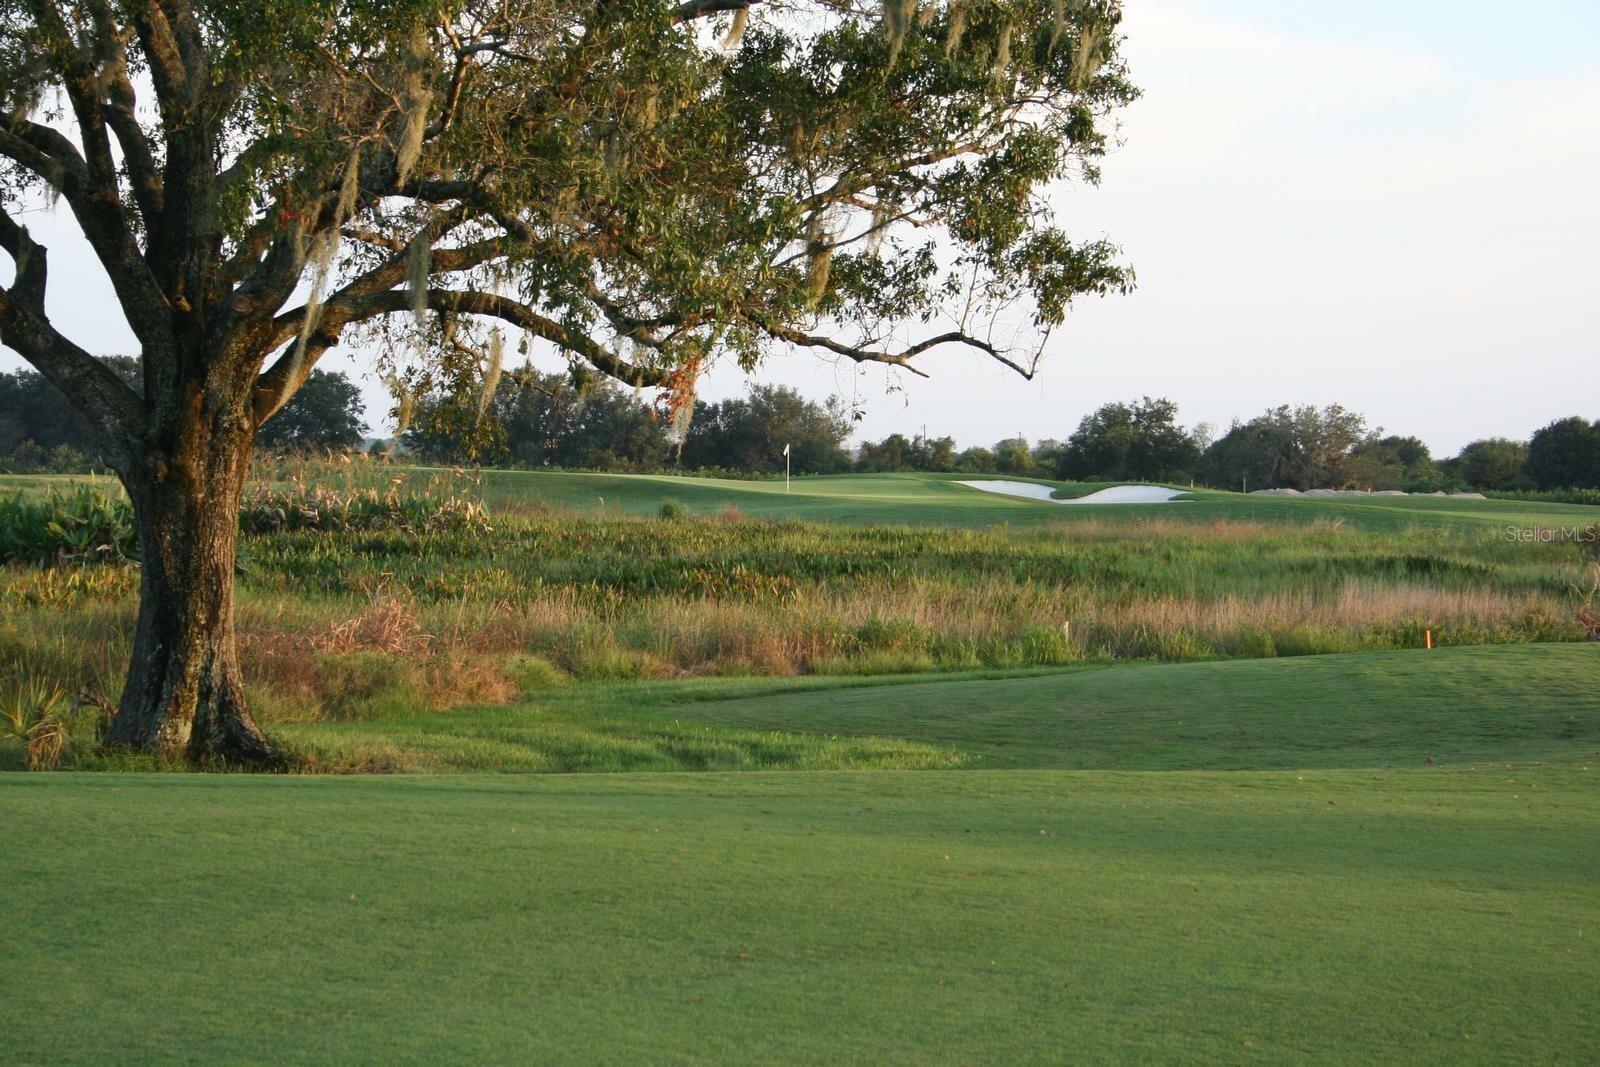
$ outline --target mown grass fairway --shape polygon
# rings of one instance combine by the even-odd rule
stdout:
[[[73,776],[0,779],[9,873],[1,984],[7,1006],[6,1056],[24,1061],[405,1060],[1056,1062],[1094,1058],[1235,1061],[1243,1056],[1403,1062],[1591,1061],[1598,1050],[1591,1008],[1600,973],[1596,774],[1564,769],[1282,773],[902,772],[334,780]]]
[[[1600,644],[1561,646],[1490,647],[1119,668],[991,681],[934,681],[877,689],[818,691],[780,697],[686,704],[669,709],[684,720],[744,729],[781,729],[834,736],[891,736],[956,750],[967,767],[1178,770],[1400,767],[1450,763],[1600,761]]]
[[[1600,805],[1599,646],[1492,648],[1236,663],[1116,667],[1018,678],[896,682],[751,695],[780,681],[594,687],[585,714],[633,730],[674,720],[716,731],[782,731],[844,745],[854,732],[976,756],[962,766],[1251,767],[1257,770],[987,770],[319,777],[88,774],[0,775],[6,909],[0,931],[0,1002],[6,1003],[8,1060],[372,1060],[1057,1062],[1112,1058],[1231,1062],[1246,1057],[1402,1062],[1591,1061],[1600,1049],[1591,1009],[1600,974]],[[299,727],[297,742],[389,734],[400,750],[431,732],[524,760],[564,713],[553,704],[401,722]]]
[[[583,511],[605,507],[627,514],[654,514],[669,497],[707,515],[732,506],[751,516],[872,524],[935,524],[959,526],[1022,525],[1136,517],[1174,519],[1187,522],[1230,520],[1307,523],[1335,519],[1362,529],[1396,533],[1411,525],[1552,525],[1596,520],[1600,507],[1498,500],[1464,500],[1425,496],[1342,498],[1291,498],[1249,495],[1201,489],[1192,491],[1189,501],[1164,505],[1127,504],[1068,507],[988,493],[959,484],[963,480],[984,480],[985,475],[916,473],[821,476],[795,479],[786,493],[783,480],[745,481],[653,475],[581,474],[528,471],[487,471],[482,474],[482,492],[491,506],[545,505]],[[1005,476],[1010,479],[1057,486],[1062,496],[1082,495],[1113,483],[1065,483]],[[427,479],[429,470],[412,470],[413,479]]]
[[[478,493],[492,509],[556,509],[578,514],[655,515],[669,498],[685,505],[692,514],[712,515],[728,507],[752,517],[861,524],[975,527],[1046,524],[1141,517],[1205,523],[1221,520],[1304,523],[1335,520],[1358,528],[1393,533],[1415,526],[1555,526],[1596,522],[1600,507],[1546,502],[1454,499],[1428,496],[1310,497],[1290,498],[1185,488],[1190,500],[1166,505],[1124,504],[1067,507],[980,491],[958,483],[1003,477],[966,474],[901,473],[812,476],[794,478],[787,490],[781,478],[750,480],[672,476],[485,469],[472,475]],[[441,478],[456,484],[461,473],[450,469],[368,463],[342,477],[379,484],[395,476],[418,488]],[[113,479],[38,475],[0,475],[0,495],[43,492],[67,482],[89,482],[117,492]],[[1115,483],[1067,483],[1008,475],[1003,478],[1053,486],[1061,498],[1083,495]]]
[[[879,679],[727,679],[575,685],[547,690],[522,705],[413,717],[283,726],[278,733],[318,766],[408,771],[579,771],[818,769],[996,769],[1249,770],[1499,763],[1600,761],[1600,644],[1485,647],[1174,665],[1094,667],[1063,673]]]

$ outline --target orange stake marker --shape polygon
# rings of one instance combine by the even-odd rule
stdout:
[[[1427,629],[1425,632],[1425,645],[1427,649],[1433,649],[1433,643],[1431,629]]]

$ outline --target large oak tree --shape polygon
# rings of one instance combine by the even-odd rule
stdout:
[[[0,0],[0,243],[13,267],[0,293],[0,339],[51,379],[91,420],[135,507],[142,550],[141,594],[130,673],[108,740],[169,756],[270,762],[274,751],[246,711],[231,620],[238,504],[256,435],[336,344],[378,354],[403,401],[410,390],[478,381],[492,394],[508,342],[638,386],[658,387],[685,411],[698,373],[716,358],[753,368],[774,353],[802,350],[916,372],[940,350],[965,349],[1026,375],[1074,297],[1126,287],[1114,247],[1057,229],[1043,194],[1059,178],[1096,179],[1110,115],[1134,95],[1119,57],[1115,0],[953,2],[806,0]],[[111,372],[49,317],[47,252],[26,225],[28,211],[60,199],[103,267],[140,350],[142,389]]]

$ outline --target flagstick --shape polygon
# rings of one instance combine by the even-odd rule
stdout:
[[[790,493],[790,466],[791,462],[789,445],[786,443],[784,452],[786,464],[786,494]]]

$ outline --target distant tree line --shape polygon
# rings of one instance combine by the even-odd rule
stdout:
[[[787,445],[792,472],[798,474],[837,473],[851,469],[851,456],[844,446],[852,423],[836,400],[821,405],[784,386],[757,385],[744,397],[697,405],[685,422],[630,390],[604,379],[574,381],[570,376],[527,372],[504,376],[481,409],[446,395],[425,396],[417,403],[412,425],[402,437],[406,450],[428,461],[633,472],[677,469],[759,473],[783,472]]]
[[[1456,456],[1436,459],[1422,440],[1370,428],[1363,416],[1339,406],[1279,406],[1249,420],[1237,420],[1219,435],[1204,424],[1188,430],[1179,424],[1175,402],[1147,397],[1130,403],[1108,403],[1083,418],[1069,438],[1029,443],[1020,437],[957,452],[952,438],[907,438],[899,434],[862,445],[855,469],[866,471],[964,471],[1036,476],[1079,481],[1145,481],[1198,484],[1241,490],[1273,488],[1351,488],[1421,492],[1467,489],[1508,492],[1600,488],[1600,422],[1571,416],[1539,429],[1525,442],[1490,437],[1470,443]]]
[[[22,370],[0,374],[0,469],[21,473],[67,473],[99,466],[99,451],[89,422],[56,387],[35,370]],[[139,362],[131,357],[111,356],[102,360],[132,385],[139,381]]]
[[[486,398],[422,397],[402,441],[406,450],[428,461],[615,471],[700,470],[770,474],[784,471],[786,445],[794,474],[915,471],[995,474],[1081,481],[1160,481],[1245,490],[1272,488],[1353,488],[1418,492],[1472,488],[1496,493],[1600,488],[1600,422],[1573,416],[1550,423],[1522,442],[1496,437],[1472,441],[1454,457],[1434,458],[1423,441],[1370,428],[1362,416],[1340,406],[1278,406],[1216,434],[1208,425],[1184,428],[1172,400],[1151,398],[1106,404],[1084,417],[1068,438],[1030,442],[1020,437],[958,450],[954,437],[894,434],[847,449],[853,421],[838,400],[818,403],[785,386],[756,385],[747,396],[698,405],[686,422],[609,379],[587,381],[529,370],[503,376],[493,394]],[[0,373],[0,471],[69,473],[101,465],[89,425],[49,382],[32,370]],[[348,451],[360,447],[364,432],[359,388],[342,373],[318,370],[294,399],[260,430],[260,446],[278,452]],[[133,357],[111,356],[105,363],[137,387],[140,367]]]
[[[24,369],[0,374],[0,470],[21,473],[75,473],[104,467],[100,447],[88,422],[55,386],[36,371]],[[303,389],[262,428],[257,441],[262,448],[282,452],[348,451],[360,447],[365,433],[359,389],[344,374],[314,370]],[[128,356],[107,356],[101,360],[137,390],[141,389],[139,360]]]
[[[476,398],[464,403],[450,395],[428,395],[419,399],[411,426],[402,435],[404,450],[430,462],[525,467],[549,467],[624,471],[651,470],[670,464],[673,450],[660,415],[638,396],[605,378],[577,384],[567,376],[531,373],[503,377],[493,394],[479,407]]]
[[[744,397],[697,405],[684,423],[632,391],[604,380],[574,381],[570,376],[526,372],[504,375],[489,400],[438,393],[417,401],[412,423],[402,439],[406,450],[427,461],[617,471],[681,470],[771,475],[785,471],[785,446],[790,470],[796,474],[920,471],[1053,475],[1053,468],[1022,438],[957,451],[954,438],[895,434],[852,450],[846,447],[854,422],[838,399],[819,403],[786,386],[757,385]]]

